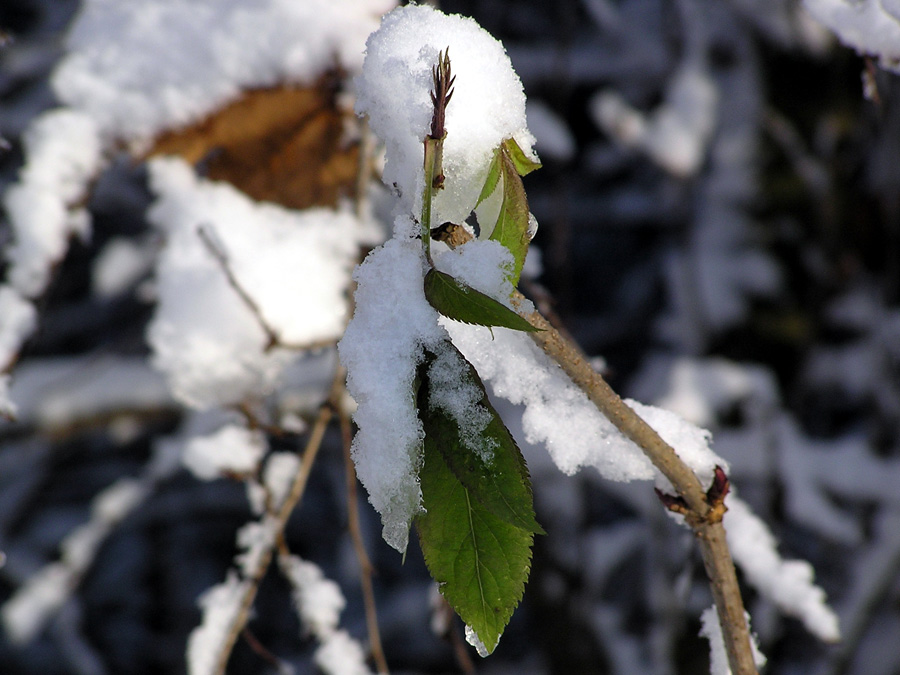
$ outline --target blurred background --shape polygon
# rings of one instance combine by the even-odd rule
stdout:
[[[808,559],[841,620],[844,642],[825,646],[748,589],[748,607],[771,673],[900,675],[900,179],[900,86],[896,76],[841,46],[793,0],[442,0],[441,10],[469,15],[504,43],[528,94],[528,118],[544,167],[524,180],[538,228],[541,272],[525,289],[553,310],[622,395],[667,408],[712,431],[715,451],[728,460],[737,490],[770,525],[786,558]],[[64,537],[91,518],[92,498],[121,477],[139,477],[148,490],[142,504],[110,526],[60,609],[24,644],[0,635],[0,672],[45,675],[121,675],[183,672],[186,637],[200,621],[197,596],[224,579],[235,552],[234,532],[251,517],[243,484],[236,480],[199,481],[176,464],[160,470],[158,448],[183,436],[196,421],[149,365],[145,331],[154,311],[153,262],[161,244],[145,213],[153,199],[141,160],[119,153],[93,182],[86,203],[94,222],[90,237],[74,238],[38,302],[39,322],[11,369],[17,418],[0,424],[0,603],[59,555]],[[495,654],[473,664],[480,673],[689,674],[707,672],[707,645],[697,637],[699,612],[710,604],[699,557],[688,532],[671,523],[648,486],[607,484],[587,470],[571,478],[558,473],[543,450],[522,443],[533,477],[538,518],[549,535],[537,538],[532,575],[525,596]],[[36,116],[58,104],[47,79],[64,52],[64,33],[80,7],[75,0],[4,0],[0,9],[4,45],[0,50],[0,193],[13,184],[24,161],[21,136]],[[387,662],[396,673],[453,673],[468,667],[454,655],[453,643],[430,631],[434,591],[415,543],[405,560],[381,541],[378,518],[359,489],[362,526],[375,571],[374,584]],[[321,566],[348,598],[341,624],[362,641],[366,634],[357,562],[347,532],[348,513],[340,432],[330,428],[304,498],[286,533],[289,548]],[[300,634],[285,581],[271,572],[262,583],[249,638],[238,642],[228,673],[278,673],[254,642],[300,673],[313,672],[313,640]],[[298,400],[327,381],[327,353],[303,360],[306,374],[291,385]],[[132,256],[127,279],[102,282],[113,249]],[[305,441],[302,432],[271,441],[278,450],[298,451]],[[352,83],[339,73],[330,85],[342,96],[352,93]],[[0,248],[11,245],[13,229],[0,215]],[[184,152],[177,138],[160,139],[160,152]],[[278,200],[269,190],[243,186],[254,198]],[[209,176],[229,180],[229,168],[215,165]]]

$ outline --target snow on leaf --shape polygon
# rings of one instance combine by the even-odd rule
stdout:
[[[420,446],[423,431],[417,416],[412,388],[417,366],[425,346],[435,348],[447,335],[437,322],[438,315],[425,298],[423,288],[424,269],[421,246],[418,241],[394,238],[370,254],[353,275],[357,283],[355,312],[338,346],[340,357],[348,372],[347,387],[357,404],[354,420],[358,428],[352,451],[359,478],[369,493],[369,499],[382,518],[384,539],[399,551],[405,551],[411,520],[420,508],[420,492],[416,476],[421,463]]]
[[[350,214],[319,208],[297,213],[272,204],[256,203],[230,186],[197,178],[185,162],[173,159],[155,159],[150,164],[152,186],[159,196],[148,216],[166,235],[166,245],[156,266],[159,303],[148,333],[156,366],[166,373],[175,396],[189,405],[200,408],[231,404],[270,392],[286,366],[298,358],[295,351],[269,348],[268,336],[259,322],[263,319],[285,343],[300,346],[338,338],[347,316],[346,287],[361,244],[377,236],[371,224],[363,223]],[[227,262],[220,261],[197,232],[199,227],[211,233]],[[259,316],[248,307],[222,267],[226,264],[242,290],[255,302]]]
[[[527,467],[518,447],[489,400],[477,372],[451,344],[447,343],[438,355],[433,355],[422,364],[418,406],[427,442],[436,447],[456,478],[468,491],[471,498],[501,520],[533,533],[544,533],[535,519],[530,478]],[[473,429],[471,423],[478,419],[478,426]],[[444,508],[439,503],[431,509]]]
[[[525,438],[528,442],[545,444],[555,464],[564,473],[573,474],[584,466],[595,466],[606,479],[619,481],[648,480],[655,478],[656,471],[637,446],[625,439],[558,367],[546,357],[526,334],[495,328],[493,337],[487,329],[448,321],[444,324],[455,344],[497,395],[515,404],[525,404],[522,421]]]
[[[243,89],[266,87],[285,82],[309,82],[338,65],[352,72],[360,68],[364,38],[377,27],[377,18],[395,4],[392,0],[380,0],[283,2],[279,0],[208,0],[186,3],[179,0],[145,0],[139,3],[124,3],[117,0],[94,0],[84,4],[69,32],[66,45],[68,53],[54,73],[53,88],[60,100],[96,120],[108,138],[145,143],[162,131],[191,124],[237,97]]]

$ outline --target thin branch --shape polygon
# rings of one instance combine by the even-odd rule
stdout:
[[[372,579],[373,575],[373,568],[365,547],[360,527],[357,490],[357,477],[351,453],[352,429],[350,417],[346,407],[338,402],[336,407],[341,434],[345,468],[345,478],[347,493],[348,528],[360,567],[360,581],[363,597],[370,651],[379,673],[388,674],[389,670],[381,639]],[[373,172],[373,158],[375,143],[367,118],[360,120],[360,137],[355,196],[355,213],[360,220],[368,215],[368,191]],[[352,288],[348,295],[351,306],[347,314],[352,314],[352,306],[354,293]]]
[[[217,656],[215,675],[224,675],[232,651],[236,642],[246,625],[261,582],[270,565],[275,548],[283,541],[283,532],[292,513],[303,496],[311,470],[321,446],[326,429],[339,405],[346,373],[342,367],[338,367],[333,381],[328,399],[322,404],[303,453],[301,463],[287,496],[274,514],[270,514],[274,519],[275,537],[273,546],[266,547],[258,558],[257,567],[247,576],[250,583],[242,596],[239,609]]]
[[[284,340],[265,317],[260,306],[238,280],[231,266],[227,253],[211,234],[209,226],[201,225],[197,227],[197,233],[204,245],[217,262],[225,275],[228,282],[251,313],[265,334],[267,339],[264,351],[268,352],[277,347],[297,351],[313,351],[335,346],[335,339],[316,341],[302,344],[292,343]]]
[[[470,650],[462,635],[461,627],[463,624],[452,607],[443,595],[437,595],[438,605],[434,611],[442,613],[441,620],[444,627],[441,637],[448,641],[452,647],[457,664],[464,675],[475,675],[477,671],[470,655]]]
[[[694,472],[682,462],[673,449],[622,400],[584,358],[579,348],[567,340],[537,311],[524,317],[540,331],[528,333],[547,355],[556,362],[595,405],[627,437],[640,446],[650,460],[670,481],[691,510],[701,519],[705,518],[709,509],[704,491]]]
[[[547,355],[556,362],[604,415],[628,438],[637,444],[654,465],[667,477],[680,496],[666,506],[683,514],[697,538],[719,617],[731,670],[734,675],[755,675],[757,671],[753,657],[743,603],[722,520],[727,481],[720,469],[708,494],[694,473],[662,438],[613,391],[600,374],[594,371],[577,346],[559,333],[538,311],[524,317],[540,331],[529,334]],[[517,301],[525,297],[517,294]]]
[[[245,626],[241,633],[244,640],[248,645],[252,651],[256,653],[259,657],[267,663],[277,672],[282,674],[287,673],[291,674],[294,672],[292,667],[274,654],[256,637],[256,635]]]
[[[350,451],[352,430],[349,415],[342,405],[338,410],[344,455],[348,516],[348,527],[360,567],[360,581],[363,597],[370,651],[379,673],[388,674],[389,670],[381,640],[377,614],[377,610],[372,580],[373,574],[373,567],[367,554],[360,527],[357,492],[356,490],[357,480],[355,469]]]

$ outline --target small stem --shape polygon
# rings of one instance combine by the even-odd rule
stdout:
[[[435,164],[437,157],[437,146],[442,143],[442,139],[434,139],[428,136],[424,142],[424,184],[421,223],[421,236],[426,257],[430,265],[433,266],[430,247],[431,237],[431,218],[432,210],[433,184],[435,173]]]
[[[369,214],[369,207],[368,192],[373,170],[373,158],[375,142],[367,117],[363,117],[359,123],[360,140],[355,189],[355,215],[360,219],[366,218]]]
[[[344,456],[348,514],[348,527],[360,567],[360,580],[363,596],[366,621],[371,653],[379,673],[388,674],[389,670],[381,641],[372,579],[373,568],[365,548],[360,526],[356,488],[357,478],[350,450],[352,430],[349,415],[341,406],[338,410]]]

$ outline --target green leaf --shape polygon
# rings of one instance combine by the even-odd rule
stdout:
[[[509,138],[503,141],[502,146],[509,156],[513,163],[519,175],[524,176],[533,171],[542,167],[541,162],[536,162],[524,153],[524,152],[513,138]]]
[[[450,364],[453,372],[459,374],[452,383],[441,382],[441,374],[424,378],[425,385],[419,392],[419,412],[426,438],[436,445],[452,472],[468,491],[473,499],[495,516],[512,525],[534,533],[545,534],[535,519],[531,484],[526,462],[512,436],[491,404],[478,373],[453,344],[448,342],[440,361]],[[455,419],[452,412],[441,407],[440,391],[434,396],[432,387],[451,386],[456,393],[462,390],[474,391],[478,401],[466,409],[467,420]],[[482,429],[466,429],[466,421],[482,420],[486,417],[489,421]],[[433,355],[428,361],[429,366],[437,360]]]
[[[514,288],[518,282],[530,242],[529,229],[529,209],[523,184],[515,165],[504,144],[499,152],[503,192],[502,201],[498,218],[489,238],[499,242],[508,248],[513,256],[513,268],[508,277]]]
[[[499,146],[495,151],[486,180],[476,204],[476,208],[494,192],[499,182],[501,174],[501,149]]]
[[[436,440],[426,435],[424,446],[424,464],[419,475],[425,513],[417,517],[416,524],[426,564],[433,578],[439,583],[441,592],[460,617],[474,630],[489,652],[493,651],[515,608],[521,599],[530,569],[533,534],[500,519],[472,498],[470,491],[458,480],[445,461]]]
[[[518,330],[532,332],[539,330],[531,325],[528,321],[496,300],[472,288],[451,276],[432,268],[426,274],[424,282],[424,290],[427,301],[440,313],[452,319],[466,323],[491,327],[498,326]]]

